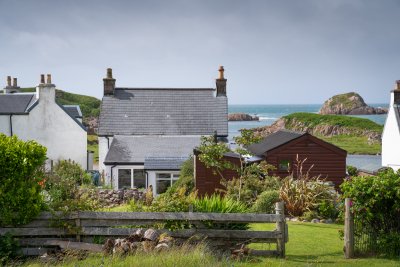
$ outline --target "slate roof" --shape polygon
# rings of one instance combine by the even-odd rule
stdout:
[[[174,88],[116,88],[113,96],[104,96],[102,102],[99,120],[99,135],[212,135],[216,130],[219,136],[228,136],[227,107],[227,96],[214,97],[214,93],[215,89],[209,88],[184,88],[180,89]]]
[[[79,105],[63,105],[64,109],[66,110],[69,115],[75,118],[82,118],[82,113],[80,109]]]
[[[188,159],[188,157],[171,157],[167,158],[155,157],[147,157],[146,159],[145,157],[144,168],[146,170],[180,170],[181,166],[182,165],[184,161]]]
[[[37,100],[35,96],[35,94],[0,94],[0,114],[25,114],[29,113],[29,109]]]
[[[280,146],[300,137],[304,135],[306,133],[302,133],[291,131],[285,130],[281,130],[267,136],[260,142],[249,146],[249,147],[246,148],[252,153],[259,156],[264,154],[269,151]]]
[[[108,165],[117,164],[145,164],[145,159],[158,158],[187,158],[192,153],[194,148],[200,144],[200,136],[127,136],[115,135],[105,159],[104,164]]]

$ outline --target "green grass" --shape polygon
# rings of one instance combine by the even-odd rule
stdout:
[[[88,133],[87,138],[87,149],[94,152],[94,162],[98,162],[99,160],[99,151],[98,140],[98,136],[96,135],[89,135]]]
[[[328,137],[318,135],[317,137],[325,141],[333,144],[345,150],[350,154],[366,154],[375,155],[381,152],[381,144],[379,143],[368,144],[368,138],[365,136],[340,135]]]
[[[62,261],[62,266],[168,266],[265,266],[370,266],[400,266],[400,259],[370,258],[348,259],[344,259],[343,249],[343,241],[339,239],[338,231],[343,229],[343,225],[329,224],[295,223],[290,221],[289,226],[289,241],[286,245],[286,258],[282,259],[273,257],[256,257],[246,258],[241,261],[227,260],[226,258],[213,256],[210,252],[202,246],[191,248],[174,249],[165,253],[159,253],[146,254],[140,253],[123,258],[114,257],[106,257],[100,254],[93,254],[86,259],[81,261],[75,259]],[[274,229],[274,224],[252,224],[252,230],[270,230]],[[254,249],[275,249],[267,244],[251,244],[250,247]],[[44,266],[38,259],[26,262],[24,266]]]
[[[313,113],[300,112],[296,113],[293,113],[283,117],[285,119],[287,127],[290,127],[293,122],[300,122],[304,125],[312,128],[318,125],[335,125],[345,127],[350,129],[359,130],[366,130],[375,131],[381,133],[383,130],[383,126],[376,123],[368,119],[347,116],[341,115],[322,115]]]
[[[129,204],[122,204],[115,207],[111,208],[103,208],[97,211],[113,212],[128,212],[130,211],[130,207]]]

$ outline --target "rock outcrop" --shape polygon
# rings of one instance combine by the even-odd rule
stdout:
[[[233,113],[228,115],[228,121],[259,121],[259,117],[250,115],[249,114],[241,113]]]
[[[350,135],[367,136],[369,144],[381,142],[381,133],[373,130],[367,130],[351,128],[338,125],[321,124],[310,127],[303,122],[298,120],[293,119],[289,122],[284,116],[271,125],[251,129],[258,135],[261,136],[267,136],[277,131],[285,129],[300,132],[307,132],[313,135],[331,136],[340,135]]]
[[[367,105],[359,94],[352,92],[348,93],[336,95],[332,97],[325,101],[322,107],[318,113],[324,115],[328,114],[345,115],[363,115],[382,114],[386,114],[388,109],[380,108],[381,107],[375,108]]]

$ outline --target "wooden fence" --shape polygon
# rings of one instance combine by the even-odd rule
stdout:
[[[51,213],[45,212],[28,224],[16,227],[6,227],[0,228],[0,236],[8,232],[18,239],[25,255],[40,255],[56,249],[57,244],[63,241],[93,243],[107,238],[126,237],[136,232],[138,226],[154,225],[156,223],[164,223],[168,221],[181,221],[186,222],[193,226],[193,228],[174,231],[170,231],[166,229],[160,229],[159,231],[167,234],[174,238],[189,238],[195,236],[203,237],[213,242],[224,241],[234,242],[238,244],[259,243],[276,243],[276,250],[252,250],[252,254],[259,255],[268,255],[285,256],[285,244],[288,240],[288,233],[284,213],[283,202],[276,203],[276,214],[228,213],[167,212],[78,212],[64,216],[58,214],[55,219]],[[208,229],[204,226],[204,222],[220,223],[276,223],[276,228],[272,231],[232,230],[222,229]],[[65,227],[54,227],[54,222],[63,223]]]

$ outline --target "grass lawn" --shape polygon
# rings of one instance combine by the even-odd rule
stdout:
[[[87,150],[95,152],[94,153],[94,162],[98,162],[99,160],[99,151],[98,140],[98,136],[96,135],[87,135]]]
[[[330,137],[320,136],[316,136],[321,139],[327,142],[331,143],[345,150],[350,154],[365,154],[376,155],[377,153],[381,153],[381,143],[376,143],[369,145],[368,142],[368,138],[365,136],[360,136],[340,135]]]
[[[86,259],[81,261],[75,260],[66,260],[60,265],[65,266],[153,266],[183,266],[187,267],[192,266],[370,266],[400,266],[400,259],[366,258],[345,260],[343,254],[343,241],[339,239],[338,230],[343,229],[343,225],[329,224],[295,223],[290,221],[289,226],[289,241],[286,245],[286,258],[284,259],[269,257],[248,258],[241,261],[235,261],[224,258],[218,258],[212,255],[201,246],[194,248],[186,248],[155,254],[144,254],[140,253],[122,258],[114,257],[105,257],[101,254],[93,254]],[[258,230],[274,229],[274,224],[253,224],[251,229]],[[250,248],[259,249],[269,249],[269,244],[252,244]],[[24,266],[43,266],[43,262],[33,260],[26,263]]]

